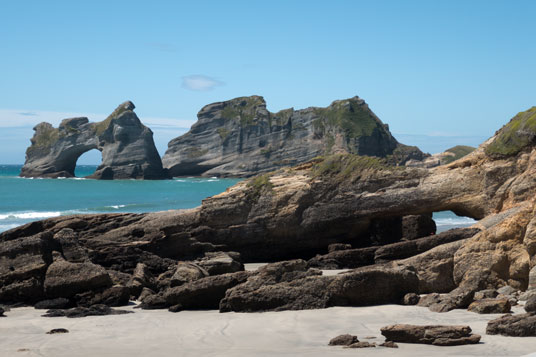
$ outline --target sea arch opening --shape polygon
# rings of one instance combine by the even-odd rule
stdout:
[[[74,173],[76,177],[85,177],[93,175],[98,167],[102,162],[102,152],[95,148],[84,152],[78,157],[76,161]]]
[[[439,233],[455,228],[463,228],[468,227],[478,222],[479,221],[470,217],[462,215],[457,214],[449,210],[439,211],[433,212],[433,219],[436,225],[436,232]]]

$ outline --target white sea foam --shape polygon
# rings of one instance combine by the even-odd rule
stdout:
[[[57,217],[61,215],[61,212],[57,211],[53,212],[13,212],[4,214],[0,214],[0,220],[15,219],[42,219],[46,218]]]
[[[4,225],[0,224],[0,232],[6,231],[16,227],[20,225],[17,224],[6,224]]]
[[[117,209],[122,208],[127,206],[125,205],[111,205],[113,206],[108,206],[115,209]]]
[[[476,220],[466,217],[456,217],[454,218],[436,218],[434,219],[436,223],[437,226],[448,226],[461,225],[465,226],[467,225],[471,225],[477,222]]]

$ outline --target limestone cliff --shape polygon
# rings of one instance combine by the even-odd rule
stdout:
[[[197,175],[212,176],[248,176],[302,163],[321,155],[340,152],[382,157],[390,157],[393,163],[402,164],[409,159],[423,159],[423,153],[417,148],[399,144],[389,131],[388,126],[382,123],[363,100],[357,97],[336,101],[326,108],[311,107],[301,110],[287,109],[274,113],[268,112],[264,99],[258,96],[236,98],[228,101],[206,105],[198,114],[198,120],[186,134],[171,141],[162,160],[164,165],[173,176]]]
[[[128,101],[119,106],[108,118],[101,122],[91,123],[85,117],[66,119],[62,121],[58,128],[54,128],[51,124],[44,122],[39,124],[34,128],[35,133],[26,152],[26,160],[19,176],[26,177],[73,177],[78,158],[84,153],[93,149],[97,149],[102,152],[102,163],[90,178],[101,179],[161,179],[167,177],[154,143],[152,130],[143,125],[133,110],[135,106],[132,102]]]

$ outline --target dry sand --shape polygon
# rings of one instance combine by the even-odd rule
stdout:
[[[371,307],[338,307],[320,310],[255,313],[219,313],[215,311],[190,311],[171,313],[165,310],[144,310],[134,309],[135,313],[126,315],[77,318],[45,318],[40,316],[45,310],[36,310],[30,307],[16,308],[6,313],[7,317],[0,319],[0,356],[49,356],[53,357],[74,356],[237,356],[356,356],[520,356],[536,352],[536,337],[519,338],[485,335],[486,321],[500,315],[481,315],[460,310],[440,314],[431,312],[425,308],[410,306],[386,305]],[[331,338],[344,333],[357,334],[360,340],[380,343],[384,341],[380,333],[380,327],[396,323],[429,324],[469,324],[476,333],[482,334],[482,343],[475,345],[445,347],[411,344],[400,344],[398,350],[380,347],[356,350],[326,346]],[[45,333],[54,328],[67,328],[70,333],[50,335]]]

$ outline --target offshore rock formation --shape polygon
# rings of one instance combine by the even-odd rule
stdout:
[[[189,132],[171,141],[163,158],[164,167],[169,169],[172,176],[202,175],[207,176],[249,176],[305,162],[317,156],[338,152],[342,152],[381,157],[389,157],[393,163],[403,164],[409,159],[421,160],[425,155],[417,148],[399,144],[390,132],[387,125],[382,123],[363,100],[358,97],[335,101],[326,108],[311,107],[301,110],[287,109],[274,113],[268,112],[264,99],[258,96],[236,98],[228,101],[210,104],[202,108],[198,114],[198,119]]]
[[[64,119],[57,129],[50,124],[45,122],[39,124],[34,128],[35,133],[26,152],[26,160],[19,176],[26,177],[74,177],[74,172],[78,158],[84,153],[93,149],[97,149],[102,152],[102,163],[90,178],[101,179],[161,179],[167,177],[154,143],[152,131],[141,123],[134,111],[135,106],[132,102],[128,101],[119,105],[110,116],[102,122],[90,123],[86,117]]]
[[[348,154],[336,154],[240,182],[223,193],[204,200],[201,206],[194,209],[143,214],[109,214],[64,216],[31,223],[0,234],[0,302],[34,302],[64,297],[80,307],[120,299],[126,287],[137,297],[141,292],[144,308],[214,308],[218,299],[221,311],[246,311],[298,309],[400,302],[407,293],[437,293],[427,305],[436,312],[470,306],[476,292],[507,285],[525,291],[529,286],[529,273],[536,264],[536,107],[519,114],[474,152],[450,164],[429,169],[394,166],[384,159]],[[400,243],[378,238],[377,232],[408,215],[419,215],[444,210],[479,219],[473,230],[444,235],[427,242],[418,239]],[[340,248],[373,249],[370,264],[333,277],[323,275],[304,260],[326,253],[334,242]],[[79,277],[83,282],[61,296],[47,288],[56,284],[58,272],[87,272],[88,263],[102,266],[108,275],[95,286],[92,275],[83,273]],[[240,263],[289,260],[297,260],[272,265],[257,272],[242,272]],[[216,269],[213,276],[207,270],[224,263],[231,271]],[[179,266],[177,261],[192,261],[187,267]],[[204,254],[217,251],[229,253]]]

